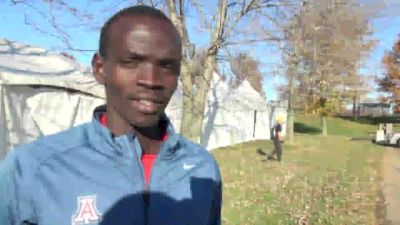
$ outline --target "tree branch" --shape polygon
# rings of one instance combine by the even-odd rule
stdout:
[[[211,28],[211,24],[209,22],[206,17],[206,13],[203,10],[203,6],[197,1],[199,0],[193,0],[191,1],[193,6],[197,9],[199,16],[200,14],[200,19],[201,23],[205,25],[205,27],[209,29]]]
[[[272,41],[278,42],[283,41],[283,39],[276,37],[264,37],[266,38],[254,39],[249,39],[234,41],[229,41],[225,43],[224,42],[224,46],[233,45],[242,45],[258,43]]]
[[[227,0],[219,0],[218,13],[217,23],[212,33],[211,41],[209,49],[209,54],[216,54],[216,51],[217,53],[219,47],[221,46],[224,33],[224,27],[226,26],[227,10]]]
[[[26,1],[24,0],[10,0],[11,3],[15,5],[18,4],[22,3],[26,3]]]
[[[251,0],[251,1],[248,5],[244,5],[245,3],[245,1],[244,1],[240,12],[237,16],[232,22],[231,25],[226,31],[225,35],[228,36],[229,36],[232,31],[236,26],[237,24],[243,16],[247,14],[250,10],[253,4],[255,4],[256,0]]]

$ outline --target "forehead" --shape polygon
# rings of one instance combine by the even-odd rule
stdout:
[[[148,16],[143,16],[128,16],[121,18],[113,24],[110,30],[108,49],[111,54],[119,55],[132,52],[140,54],[152,55],[160,57],[180,55],[181,45],[179,35],[173,26],[169,23],[161,19]]]

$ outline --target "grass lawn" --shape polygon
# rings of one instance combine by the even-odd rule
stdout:
[[[378,188],[380,161],[384,148],[373,144],[366,140],[353,140],[348,137],[358,137],[366,134],[367,130],[375,128],[372,126],[333,118],[328,120],[328,129],[332,135],[325,137],[307,134],[296,134],[296,145],[283,145],[283,165],[273,161],[262,161],[266,157],[257,153],[258,147],[268,152],[273,148],[271,141],[255,141],[212,151],[220,165],[224,182],[223,217],[224,224],[264,224],[298,224],[302,220],[306,224],[377,224],[375,212],[379,192]],[[302,125],[310,130],[317,129],[318,125],[313,119],[303,118],[297,123]],[[341,132],[341,130],[345,130],[345,135],[333,135]]]
[[[367,137],[367,133],[375,132],[378,126],[365,123],[356,123],[350,120],[332,117],[327,117],[328,127],[328,135],[342,135],[352,137]],[[315,134],[320,134],[320,124],[321,124],[319,116],[297,116],[295,124],[296,131],[300,133]]]

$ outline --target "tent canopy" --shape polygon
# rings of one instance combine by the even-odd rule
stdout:
[[[89,69],[82,66],[72,59],[66,56],[47,51],[47,50],[40,48],[9,41],[4,39],[0,39],[0,84],[9,86],[16,85],[46,86],[56,88],[78,91],[101,98],[105,98],[104,87],[96,82]]]

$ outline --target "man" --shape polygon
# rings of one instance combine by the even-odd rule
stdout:
[[[281,142],[283,141],[281,137],[283,118],[278,116],[278,117],[276,120],[275,127],[274,125],[273,132],[273,136],[274,150],[268,155],[268,159],[273,159],[274,157],[272,156],[276,154],[278,162],[281,162],[282,156],[282,149]]]
[[[107,21],[101,30],[99,52],[93,56],[92,67],[96,80],[105,86],[107,104],[94,110],[92,122],[49,136],[18,148],[11,152],[0,166],[0,225],[36,224],[41,225],[114,224],[136,224],[173,225],[186,224],[209,225],[220,224],[221,198],[221,178],[218,166],[213,158],[206,150],[175,133],[164,111],[177,86],[177,81],[180,73],[181,43],[179,34],[171,22],[161,11],[145,6],[135,6],[120,11]]]

